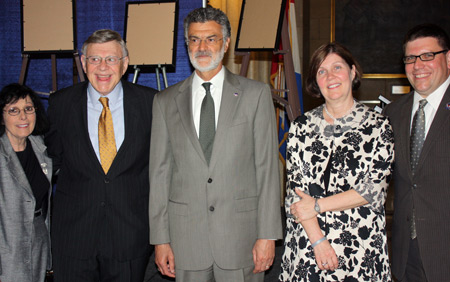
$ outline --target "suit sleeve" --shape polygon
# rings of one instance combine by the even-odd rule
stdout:
[[[275,113],[270,90],[267,84],[261,90],[255,117],[254,127],[255,161],[257,188],[259,197],[258,204],[258,216],[257,220],[258,236],[259,239],[278,239],[282,238],[280,190],[279,172],[278,149],[278,145]]]
[[[45,136],[45,143],[47,147],[47,151],[50,158],[51,156],[53,163],[53,171],[57,171],[60,168],[62,160],[63,147],[60,136],[57,129],[58,127],[58,123],[61,118],[59,111],[61,109],[61,105],[58,105],[56,94],[57,93],[50,95],[48,108],[47,113],[50,123],[50,128],[48,132]]]
[[[157,94],[154,99],[153,104],[153,113],[151,137],[149,174],[150,180],[149,214],[150,232],[150,243],[154,245],[166,243],[170,243],[168,211],[167,210],[169,198],[169,192],[171,181],[171,177],[173,165],[173,159],[167,126],[163,112],[161,108],[159,96],[162,94]]]

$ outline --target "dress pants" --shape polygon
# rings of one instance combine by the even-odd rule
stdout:
[[[399,280],[399,282],[427,282],[426,276],[423,267],[418,244],[417,239],[411,239],[410,241],[408,257],[405,274],[402,280]]]
[[[88,259],[81,259],[65,256],[58,255],[53,258],[54,270],[54,281],[57,282],[143,282],[145,271],[149,260],[149,256],[127,261],[119,261],[99,255]]]
[[[214,263],[212,266],[205,270],[193,271],[188,270],[184,270],[176,268],[176,282],[198,282],[200,281],[205,282],[264,282],[264,272],[259,273],[255,274],[253,272],[254,266],[247,267],[242,269],[228,270],[222,269]]]

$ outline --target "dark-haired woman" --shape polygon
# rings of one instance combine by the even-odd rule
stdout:
[[[46,270],[50,268],[49,201],[51,190],[50,182],[52,170],[52,163],[46,153],[46,148],[40,135],[47,129],[47,121],[39,97],[28,87],[17,84],[11,84],[4,87],[0,93],[0,105],[2,112],[0,119],[0,282],[44,282]]]
[[[355,100],[352,93],[360,84],[361,72],[357,63],[348,50],[337,43],[330,43],[320,47],[312,56],[310,72],[306,82],[306,87],[309,93],[325,99],[325,103],[301,116],[292,124],[288,138],[287,175],[288,179],[286,200],[287,230],[285,241],[285,250],[282,260],[281,281],[391,281],[390,268],[388,258],[384,204],[394,159],[393,134],[388,119]]]

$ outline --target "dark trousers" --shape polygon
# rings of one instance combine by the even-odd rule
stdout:
[[[419,248],[418,244],[417,239],[412,239],[410,242],[409,249],[408,258],[404,278],[398,282],[427,282],[426,276],[423,267]]]
[[[64,256],[55,255],[53,258],[54,274],[54,282],[143,282],[145,272],[149,259],[149,255],[147,256],[127,261],[119,261],[99,255],[88,259],[81,259]]]

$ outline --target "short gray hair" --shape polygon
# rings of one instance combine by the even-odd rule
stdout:
[[[84,43],[82,47],[82,51],[83,55],[86,55],[88,45],[92,43],[106,43],[111,41],[115,41],[121,46],[122,50],[122,56],[124,57],[128,56],[128,50],[125,42],[120,35],[120,34],[115,31],[107,29],[103,29],[95,31],[92,35],[89,36],[89,37]]]
[[[227,16],[224,12],[218,9],[209,6],[205,8],[199,8],[192,11],[188,14],[184,20],[184,25],[185,39],[188,44],[188,31],[190,23],[204,23],[210,21],[214,21],[222,26],[222,31],[224,38],[224,43],[231,35],[231,26]]]

